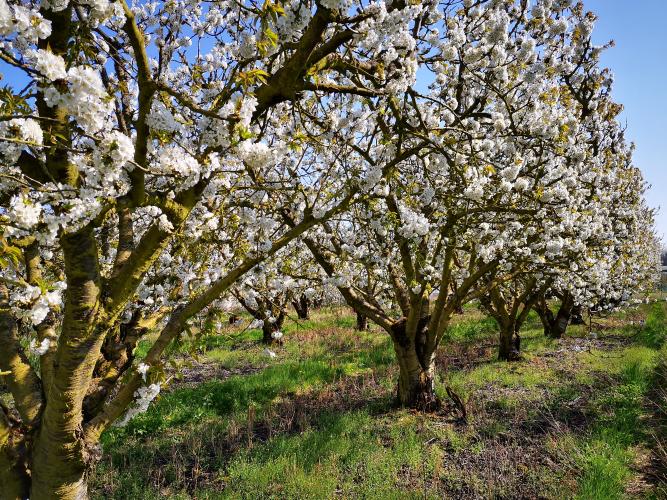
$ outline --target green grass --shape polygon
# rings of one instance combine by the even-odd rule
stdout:
[[[641,308],[646,320],[642,328],[622,325],[601,335],[602,343],[582,352],[573,349],[571,336],[560,342],[544,338],[539,320],[531,316],[522,331],[523,362],[509,363],[496,361],[497,325],[470,305],[451,325],[442,355],[460,360],[448,373],[439,372],[436,390],[446,402],[445,386],[451,386],[468,403],[468,425],[457,424],[448,414],[422,415],[392,407],[396,373],[393,349],[388,337],[376,328],[368,332],[353,332],[355,317],[347,310],[329,309],[315,312],[309,321],[287,321],[284,329],[286,342],[274,360],[263,355],[258,331],[239,331],[225,326],[221,332],[185,340],[179,348],[183,353],[195,351],[210,366],[226,368],[228,375],[199,384],[184,383],[164,392],[145,414],[135,417],[125,428],[114,428],[103,435],[104,457],[92,478],[93,498],[144,499],[171,498],[471,498],[563,498],[600,499],[627,498],[628,486],[636,476],[634,465],[640,452],[647,449],[652,439],[646,422],[646,397],[652,383],[665,333],[664,305]],[[573,329],[574,335],[585,337],[585,330]]]
[[[323,383],[330,382],[343,375],[345,370],[320,361],[283,364],[269,367],[257,374],[245,376],[236,376],[224,381],[213,380],[189,389],[179,390],[166,394],[153,406],[152,410],[136,417],[124,429],[116,429],[107,434],[105,439],[111,439],[127,433],[141,435],[154,433],[166,428],[179,426],[210,417],[225,417],[246,409],[252,405],[263,406],[272,401],[280,395],[298,390],[306,390]]]
[[[633,474],[632,468],[637,446],[645,446],[649,439],[649,430],[646,424],[646,396],[651,386],[653,375],[658,363],[659,353],[656,349],[663,343],[667,326],[663,304],[655,304],[650,309],[644,326],[638,333],[637,340],[641,345],[625,348],[614,356],[595,353],[588,355],[588,365],[597,371],[605,373],[616,378],[616,384],[594,398],[592,412],[595,416],[595,421],[589,434],[575,441],[576,450],[574,454],[577,464],[582,469],[577,499],[606,500],[627,498],[626,483]]]
[[[638,341],[651,348],[656,349],[660,348],[665,341],[667,320],[666,316],[665,309],[662,303],[656,303],[651,308],[644,325],[638,332]]]
[[[640,363],[630,360],[623,367],[620,377],[620,384],[612,390],[601,395],[594,402],[597,416],[591,434],[575,442],[578,450],[575,454],[576,461],[581,470],[578,499],[620,499],[626,497],[626,481],[632,474],[631,468],[634,458],[633,447],[642,443],[646,438],[646,429],[642,421],[644,396],[647,390],[651,372],[647,363]]]
[[[462,320],[450,326],[445,335],[445,339],[450,342],[472,343],[487,338],[496,332],[498,328],[496,320],[490,317],[468,320]]]
[[[375,419],[367,412],[362,410],[341,415],[327,414],[322,416],[316,429],[310,429],[297,436],[282,436],[265,445],[242,453],[231,462],[225,479],[231,487],[225,493],[232,497],[252,498],[254,493],[262,490],[266,495],[287,498],[327,498],[337,493],[345,497],[405,498],[410,495],[410,489],[401,486],[400,479],[396,477],[396,471],[404,467],[411,469],[432,469],[436,458],[426,450],[420,437],[416,433],[410,417],[406,416],[407,421],[389,428],[379,428]],[[389,442],[388,446],[381,446],[383,438]]]

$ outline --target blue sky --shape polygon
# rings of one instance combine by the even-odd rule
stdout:
[[[667,245],[667,135],[667,38],[665,23],[667,17],[667,0],[584,0],[585,7],[599,16],[593,38],[597,44],[614,39],[616,46],[603,53],[602,63],[613,71],[615,76],[614,99],[625,106],[622,119],[627,125],[627,137],[636,143],[635,165],[642,170],[646,179],[652,186],[647,195],[648,203],[654,207],[663,206],[657,217],[657,231]]]

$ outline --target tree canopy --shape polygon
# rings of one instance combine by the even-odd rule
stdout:
[[[608,310],[631,300],[650,287],[659,255],[652,214],[643,201],[645,186],[617,117],[622,107],[612,100],[612,75],[598,63],[602,48],[591,41],[595,16],[569,0],[471,0],[351,2],[347,0],[168,2],[0,0],[0,60],[29,83],[7,82],[0,109],[0,366],[14,403],[0,414],[0,483],[10,498],[84,498],[86,471],[94,459],[101,433],[114,423],[146,409],[161,389],[170,349],[195,318],[208,314],[224,299],[234,297],[264,325],[277,320],[287,302],[326,286],[337,288],[349,305],[390,334],[401,370],[397,391],[401,404],[427,409],[438,403],[433,388],[435,350],[443,343],[451,316],[463,303],[478,299],[513,329],[518,316],[549,296],[567,294],[573,304]],[[134,347],[151,330],[157,331],[145,360],[134,360]]]

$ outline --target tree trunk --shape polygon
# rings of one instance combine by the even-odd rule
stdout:
[[[564,335],[572,317],[573,311],[575,308],[574,302],[569,294],[565,294],[562,300],[558,311],[555,316],[548,306],[545,300],[535,309],[543,324],[545,336],[556,339],[560,338]]]
[[[554,316],[550,309],[544,304],[540,307],[536,309],[544,327],[544,332],[547,337],[558,339],[564,335],[571,318],[574,305],[572,300],[568,293],[566,294],[563,299],[556,315]]]
[[[309,320],[309,312],[310,300],[303,294],[296,299],[291,302],[297,314],[298,319],[305,320]]]
[[[275,325],[275,323],[270,323],[266,320],[262,326],[262,330],[263,334],[262,341],[265,344],[270,345],[276,343],[276,339],[273,338],[273,334],[279,330]]]
[[[502,361],[515,361],[520,359],[520,337],[516,323],[510,321],[504,324],[499,323],[500,327],[500,333],[499,352],[498,359]]]
[[[12,425],[4,407],[0,407],[0,498],[11,500],[22,500],[29,497],[29,476],[24,462],[18,451],[21,443],[15,442],[18,434],[14,424]]]
[[[570,309],[566,307],[561,306],[556,316],[555,321],[551,329],[551,337],[559,339],[564,335],[569,324],[570,320]]]
[[[547,337],[552,337],[552,328],[555,322],[554,316],[548,305],[542,304],[535,308],[535,309],[542,323],[543,327],[544,335]]]
[[[125,324],[119,324],[114,335],[107,336],[102,347],[101,356],[97,361],[92,381],[83,404],[84,419],[89,420],[99,412],[105,400],[119,379],[131,365],[134,360],[134,350],[138,342],[149,330],[146,326],[144,314],[141,309],[136,309],[129,322]]]
[[[366,316],[358,312],[356,314],[356,330],[360,331],[364,331],[368,329],[368,320]]]
[[[399,377],[397,385],[397,401],[400,406],[425,411],[434,411],[440,408],[441,402],[435,392],[435,358],[433,349],[428,347],[428,336],[425,328],[428,321],[428,316],[420,319],[415,338],[406,335],[406,321],[397,321],[392,328],[392,339],[399,366]]]
[[[284,310],[279,313],[277,319],[272,323],[264,320],[262,327],[263,336],[262,341],[265,344],[270,345],[274,344],[278,345],[282,345],[284,341],[282,337],[278,339],[274,338],[274,333],[279,332],[284,324],[285,314]]]
[[[34,499],[55,500],[88,500],[88,484],[87,471],[88,467],[83,459],[83,455],[75,460],[72,459],[74,455],[69,457],[69,465],[77,463],[76,474],[70,466],[66,476],[61,477],[57,467],[50,469],[47,474],[43,468],[39,473],[36,479],[32,480],[32,493],[30,498]],[[79,455],[80,449],[73,450],[75,455]],[[55,453],[60,453],[65,452],[65,450],[59,450]],[[71,452],[68,449],[66,453]]]
[[[0,457],[0,466],[3,470],[0,470],[0,498],[4,500],[24,500],[29,498],[29,480],[28,476],[22,476],[21,473],[12,467],[11,463]]]
[[[98,322],[100,305],[100,276],[97,261],[97,248],[92,228],[86,226],[80,232],[62,237],[62,244],[67,280],[63,321],[59,341],[59,346],[49,398],[41,415],[40,426],[33,442],[31,470],[32,475],[31,498],[38,500],[55,498],[64,499],[87,499],[86,474],[92,461],[91,453],[93,446],[85,445],[82,436],[82,404],[102,346],[105,331]]]
[[[394,347],[400,368],[397,389],[397,401],[400,406],[425,411],[434,411],[440,407],[440,401],[435,392],[435,364],[433,355],[427,355],[420,358],[413,346],[406,348],[394,342]]]
[[[575,325],[584,325],[585,323],[583,315],[583,308],[579,305],[575,305],[572,309],[571,313],[570,324]]]

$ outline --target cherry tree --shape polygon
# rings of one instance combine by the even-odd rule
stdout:
[[[312,259],[306,247],[298,240],[288,258],[283,261],[282,274],[294,282],[291,287],[290,302],[297,316],[297,320],[306,320],[310,319],[310,313],[312,308],[321,305],[324,299],[326,293],[323,287],[322,281],[324,274],[321,269]]]
[[[491,290],[488,294],[480,297],[480,302],[483,307],[496,321],[500,329],[498,359],[507,361],[520,359],[521,343],[520,330],[538,299],[539,293],[538,281],[534,276],[524,275],[505,282]],[[547,288],[543,283],[541,288]]]
[[[620,236],[614,246],[605,245],[592,249],[585,259],[581,259],[572,266],[555,276],[547,290],[541,293],[535,308],[543,324],[545,335],[554,338],[563,337],[572,318],[574,309],[578,307],[592,314],[606,314],[642,301],[657,288],[660,277],[660,242],[656,235],[654,224],[654,211],[645,206],[640,195],[646,189],[638,171],[631,185],[626,191],[638,203],[630,210],[621,210],[622,205],[618,204],[616,213],[624,214],[620,223]],[[549,296],[560,299],[555,315],[551,309],[548,300]]]
[[[45,1],[40,3],[0,0],[0,59],[25,77],[5,87],[0,122],[0,156],[5,167],[0,175],[0,229],[3,275],[0,285],[0,368],[14,401],[0,412],[0,486],[7,498],[86,498],[86,472],[97,455],[99,435],[125,414],[124,421],[145,408],[159,394],[164,353],[193,318],[226,293],[246,273],[312,227],[359,200],[392,166],[371,170],[335,160],[352,140],[378,127],[368,110],[378,113],[413,80],[417,65],[409,30],[423,7],[378,3],[354,8],[347,2],[156,2],[150,3]],[[148,325],[158,325],[157,337],[142,364],[132,361],[132,347]],[[30,364],[18,328],[29,328],[31,349],[39,365]],[[332,119],[338,121],[327,136],[311,132]]]
[[[589,222],[573,234],[586,243],[584,247],[562,254],[568,258],[557,268],[544,271],[551,276],[549,286],[540,291],[535,309],[542,321],[546,336],[561,338],[571,320],[583,321],[582,314],[583,309],[608,311],[629,304],[630,300],[652,290],[659,275],[656,271],[659,265],[658,246],[654,223],[654,212],[645,205],[644,196],[647,187],[640,171],[631,163],[634,146],[626,142],[624,131],[614,117],[620,107],[610,99],[612,80],[607,70],[599,73],[598,98],[593,101],[596,108],[606,110],[602,113],[582,113],[582,121],[588,128],[585,142],[588,146],[587,161],[589,169],[581,175],[582,193],[587,199],[586,211],[591,215]],[[575,87],[570,81],[569,88],[579,100],[586,91],[586,86]],[[548,298],[558,299],[560,303],[555,315],[549,305]],[[560,223],[574,228],[571,214]]]
[[[548,336],[559,338],[577,311],[598,306],[607,301],[605,308],[627,304],[630,297],[649,289],[655,281],[657,262],[653,213],[646,208],[643,197],[646,188],[640,171],[632,165],[632,147],[626,144],[623,131],[611,112],[601,116],[589,113],[583,107],[581,121],[583,128],[578,143],[586,144],[586,170],[582,171],[577,187],[579,200],[567,195],[565,204],[549,215],[550,225],[535,230],[545,230],[551,241],[545,252],[538,261],[527,262],[515,256],[511,264],[523,277],[504,282],[482,299],[483,306],[498,322],[501,330],[499,358],[504,359],[518,358],[520,349],[519,330],[532,307],[538,312]],[[609,99],[611,79],[603,78],[596,104],[614,111],[618,107]],[[547,299],[550,295],[561,300],[559,308],[554,316]],[[571,85],[568,89],[575,94],[578,90]],[[556,205],[549,199],[552,208]]]
[[[590,42],[594,16],[567,2],[538,2],[530,11],[526,2],[449,2],[442,11],[443,23],[430,26],[430,51],[422,50],[422,59],[435,75],[428,94],[409,88],[403,101],[394,103],[391,111],[405,117],[402,144],[425,140],[429,143],[418,155],[400,163],[395,174],[374,189],[375,196],[354,207],[335,225],[330,221],[304,240],[350,305],[382,327],[391,336],[400,369],[397,393],[400,404],[428,409],[436,406],[434,355],[446,335],[451,315],[467,301],[500,293],[496,287],[517,279],[527,279],[528,288],[544,286],[544,277],[537,274],[540,267],[580,254],[601,237],[613,233],[605,219],[613,208],[614,194],[604,190],[617,165],[625,160],[625,150],[603,141],[620,108],[609,97],[610,77],[598,64],[600,48]],[[364,290],[359,270],[369,265],[386,277],[400,311]],[[517,308],[516,303],[510,308],[524,317],[530,308]],[[525,304],[523,291],[517,295]]]
[[[243,307],[255,319],[249,327],[262,329],[262,341],[266,344],[283,343],[283,334],[281,330],[288,315],[287,306],[295,301],[297,312],[301,310],[300,319],[307,319],[309,303],[316,291],[312,286],[316,278],[308,275],[308,266],[298,259],[304,252],[299,245],[292,244],[279,252],[270,260],[256,267],[241,280],[232,290],[233,295]],[[315,273],[320,269],[314,268]]]

